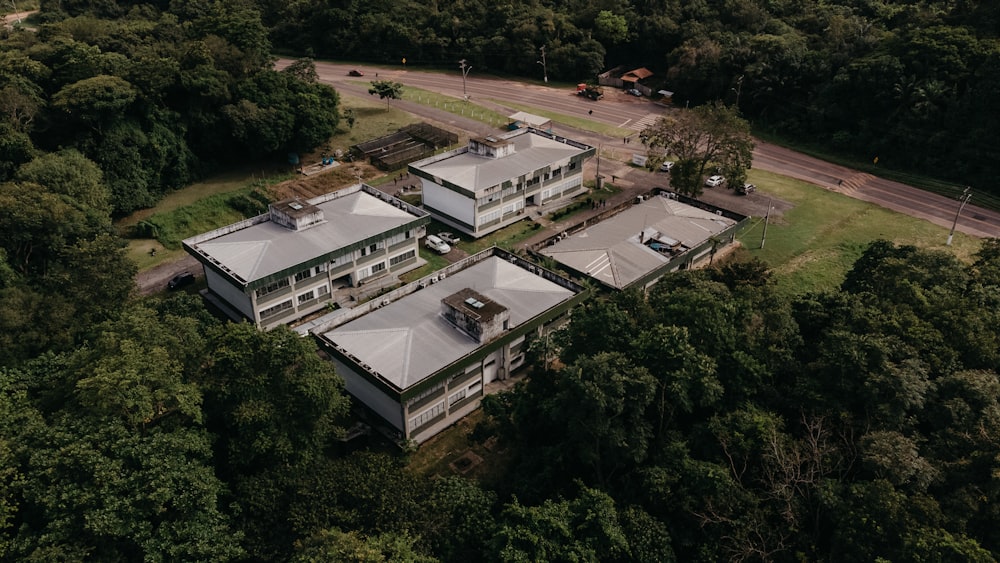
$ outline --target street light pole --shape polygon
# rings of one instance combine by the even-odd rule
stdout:
[[[954,233],[956,229],[960,214],[971,198],[971,187],[966,187],[959,199],[960,199],[961,203],[957,211],[947,240],[946,245],[950,246],[952,243]]]
[[[466,59],[462,59],[459,63],[463,78],[463,99],[468,100],[468,97],[466,89],[466,77],[468,73],[472,67],[466,64]]]
[[[546,61],[545,56],[545,46],[540,47],[541,55],[541,60],[535,62],[543,66],[543,74],[544,82],[546,83],[548,82]]]
[[[766,238],[766,233],[769,220],[769,215],[772,208],[772,199],[769,199],[767,213],[766,211],[762,234],[762,238],[760,244],[760,248],[763,249],[765,244]]]

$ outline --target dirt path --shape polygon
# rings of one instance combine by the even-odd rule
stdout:
[[[167,284],[171,278],[182,272],[189,271],[199,279],[203,277],[203,271],[199,262],[192,256],[185,254],[180,259],[163,263],[147,270],[139,272],[136,276],[136,283],[139,295],[148,296],[166,290]]]

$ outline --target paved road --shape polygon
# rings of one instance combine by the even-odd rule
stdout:
[[[575,95],[571,89],[476,76],[474,67],[463,82],[460,72],[449,74],[393,68],[360,67],[319,61],[316,65],[321,80],[347,92],[362,95],[367,94],[367,82],[376,79],[391,79],[407,85],[461,98],[464,91],[478,104],[490,107],[498,106],[503,100],[567,115],[574,115],[601,123],[638,131],[669,110],[658,104],[605,88],[606,98],[596,102]],[[957,201],[906,185],[833,164],[772,144],[758,141],[754,156],[754,167],[801,180],[950,228],[958,208]],[[958,222],[957,230],[978,237],[1000,237],[1000,213],[969,204]],[[424,106],[395,101],[395,105],[418,115],[428,115],[472,132],[485,133],[491,129],[486,125],[457,116],[449,117]],[[556,124],[556,132],[593,144],[620,150],[633,150],[638,147],[592,133],[574,131]],[[366,73],[364,77],[348,77],[347,72],[355,67]],[[277,68],[288,66],[290,59],[278,59]]]

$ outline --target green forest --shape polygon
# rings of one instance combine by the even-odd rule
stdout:
[[[465,59],[480,72],[498,72],[542,79],[542,68],[538,63],[543,46],[548,78],[569,84],[591,79],[608,68],[646,66],[655,72],[658,86],[674,92],[674,103],[697,105],[714,99],[736,104],[757,128],[871,163],[878,156],[880,166],[923,173],[995,194],[1000,148],[994,133],[1000,128],[1000,6],[992,0],[645,0],[615,1],[561,0],[498,3],[481,0],[422,2],[412,0],[334,2],[303,0],[292,2],[260,2],[275,46],[291,53],[385,64],[429,65],[457,71],[457,61]]]
[[[43,3],[36,31],[0,30],[0,561],[650,561],[996,561],[1000,551],[1000,240],[987,240],[968,264],[945,252],[874,240],[836,289],[790,296],[778,291],[767,263],[733,262],[667,276],[647,294],[631,291],[591,299],[555,337],[531,343],[530,375],[511,391],[487,397],[470,443],[494,442],[491,472],[476,479],[418,474],[410,467],[411,452],[347,449],[340,440],[353,420],[342,381],[311,341],[283,328],[266,332],[213,318],[194,294],[135,296],[135,268],[111,219],[154,203],[171,190],[245,159],[285,159],[323,144],[337,128],[341,103],[335,91],[316,83],[308,61],[278,73],[269,67],[275,49],[323,57],[444,66],[459,57],[496,72],[536,75],[542,45],[553,80],[575,81],[616,64],[645,64],[663,74],[682,100],[735,102],[754,123],[848,150],[863,150],[895,165],[971,182],[996,170],[996,62],[1000,7],[987,1],[761,0],[619,3],[272,2],[185,0],[144,4],[65,0]]]

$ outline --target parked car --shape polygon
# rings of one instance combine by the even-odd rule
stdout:
[[[430,249],[440,254],[447,254],[452,249],[449,245],[436,235],[427,235],[425,242],[425,246]]]
[[[715,187],[720,185],[725,182],[725,178],[720,175],[712,175],[705,181],[705,185],[709,187]]]
[[[659,169],[662,172],[670,172],[674,165],[674,161],[664,161],[661,165]]]
[[[356,69],[353,69],[348,72],[349,77],[350,76],[355,77],[360,77],[364,76],[364,72]]]
[[[637,89],[633,88],[627,90],[627,93],[633,96],[640,97],[644,96],[643,95],[641,91]]]
[[[453,246],[458,244],[460,242],[460,238],[454,234],[450,232],[441,232],[435,235],[446,243]]]
[[[190,272],[184,272],[175,276],[168,282],[167,286],[168,290],[177,290],[192,284],[196,281],[194,275]]]
[[[756,186],[751,183],[745,183],[741,186],[737,187],[736,192],[741,195],[748,195],[756,190]]]

